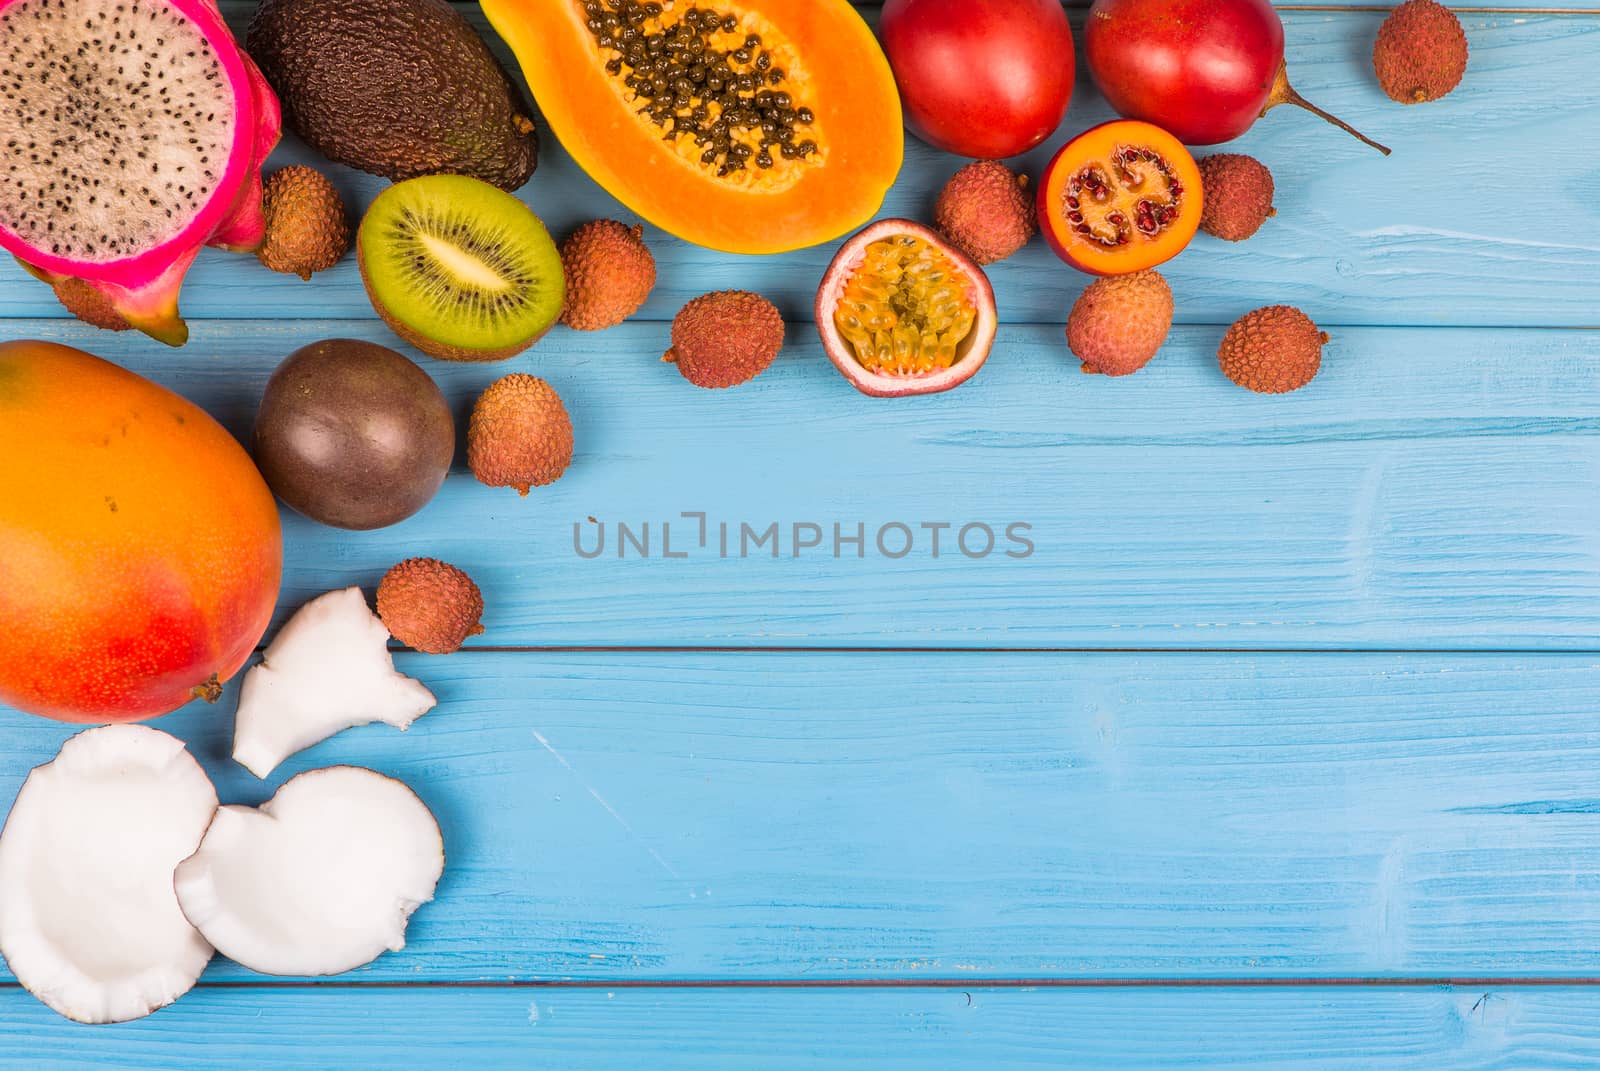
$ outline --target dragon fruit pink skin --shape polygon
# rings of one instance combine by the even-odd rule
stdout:
[[[234,116],[225,167],[201,203],[186,205],[194,213],[180,229],[153,245],[115,259],[94,260],[58,255],[41,247],[36,237],[19,234],[0,214],[0,247],[13,254],[26,270],[53,286],[69,279],[79,279],[103,295],[127,324],[171,346],[184,345],[189,332],[178,311],[178,296],[185,274],[202,247],[208,245],[238,252],[254,252],[265,238],[261,206],[262,166],[280,138],[281,120],[277,98],[257,68],[234,40],[213,0],[139,0],[132,6],[174,15],[193,26],[214,52],[223,77],[217,81],[216,111]],[[29,4],[31,0],[0,0],[0,20]],[[0,63],[7,59],[0,43]],[[89,0],[88,8],[104,8]],[[55,32],[51,26],[39,34]]]

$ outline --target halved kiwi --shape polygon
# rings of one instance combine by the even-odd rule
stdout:
[[[357,236],[358,263],[369,297],[378,313],[397,334],[428,356],[455,361],[495,361],[515,356],[536,342],[558,320],[566,292],[559,252],[541,220],[517,198],[479,180],[457,175],[434,175],[398,182],[379,195],[366,213]]]

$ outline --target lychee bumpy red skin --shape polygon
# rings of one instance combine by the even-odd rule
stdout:
[[[1037,232],[1037,218],[1033,195],[1028,192],[1028,176],[1017,174],[998,161],[976,161],[958,170],[942,190],[934,209],[934,225],[950,242],[982,266],[1006,259],[1022,249]]]
[[[265,183],[263,197],[265,240],[256,255],[263,265],[275,272],[297,275],[308,282],[313,273],[333,268],[349,251],[353,236],[347,209],[337,189],[327,177],[310,167],[294,165],[275,172]]]
[[[1170,331],[1175,305],[1170,287],[1163,276],[1151,269],[1126,275],[1102,277],[1090,285],[1075,303],[1068,320],[1067,339],[1072,352],[1083,364],[1083,370],[1115,377],[1129,375],[1142,369],[1157,353]]]
[[[741,385],[768,369],[782,348],[785,326],[781,314],[771,302],[756,294],[743,291],[721,291],[697,297],[685,305],[674,319],[671,331],[672,346],[662,360],[676,364],[684,378],[703,388],[718,389]]]
[[[1241,154],[1218,154],[1198,160],[1203,182],[1203,212],[1200,226],[1206,233],[1235,243],[1252,237],[1269,218],[1277,214],[1273,204],[1275,185],[1270,170],[1255,158]]]
[[[1225,335],[1217,353],[1221,369],[1234,383],[1258,393],[1279,394],[1297,390],[1311,381],[1320,369],[1322,347],[1329,341],[1329,336],[1301,311],[1291,306],[1277,305],[1255,310],[1236,322]]]
[[[460,649],[468,638],[485,632],[481,622],[484,604],[480,589],[466,573],[453,565],[431,558],[412,558],[394,565],[380,583],[377,594],[378,614],[391,635],[405,645],[428,654],[448,654]]]
[[[601,330],[618,325],[641,308],[655,285],[657,274],[656,261],[642,239],[642,226],[629,227],[614,220],[597,220],[584,224],[562,244],[560,251],[567,287],[561,322],[576,330]]]
[[[512,487],[525,498],[534,486],[547,486],[560,478],[572,461],[574,444],[571,420],[558,394],[544,379],[516,372],[493,383],[477,401],[470,418],[468,434],[468,466],[480,482],[491,487]]]
[[[81,321],[95,327],[112,331],[125,331],[131,329],[131,325],[119,314],[109,300],[100,292],[81,280],[68,277],[53,283],[53,290],[63,307]]]
[[[1467,37],[1458,17],[1446,7],[1433,0],[1407,0],[1391,12],[1379,30],[1373,52],[1374,68],[1383,91],[1398,103],[1413,104],[1437,100],[1456,89],[1465,74],[1469,51]]]

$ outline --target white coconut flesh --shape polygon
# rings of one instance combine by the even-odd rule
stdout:
[[[385,952],[402,950],[407,922],[415,909],[432,898],[444,866],[443,840],[431,812],[406,785],[365,768],[341,766],[310,771],[292,778],[261,808],[221,807],[195,854],[177,866],[174,883],[183,912],[218,950],[247,968],[271,975],[318,976],[341,973],[366,964]]]
[[[0,83],[7,91],[0,112],[0,147],[7,165],[0,169],[0,226],[41,252],[84,263],[104,263],[132,257],[178,235],[208,203],[227,173],[238,103],[215,48],[198,26],[165,0],[19,0],[0,11]]]
[[[54,761],[32,770],[16,800],[0,838],[0,952],[21,984],[61,1015],[88,1024],[137,1019],[172,1002],[192,988],[212,955],[212,947],[182,914],[173,887],[174,866],[195,851],[217,807],[217,796],[209,779],[179,739],[145,726],[117,725],[89,730],[68,740]]]
[[[436,705],[436,698],[424,685],[396,671],[388,646],[390,634],[368,605],[361,589],[354,587],[324,594],[303,606],[281,629],[258,664],[245,674],[236,718],[234,759],[263,779],[286,758],[346,729],[379,721],[403,730]]]

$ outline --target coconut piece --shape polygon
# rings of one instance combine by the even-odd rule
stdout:
[[[386,950],[401,951],[407,922],[415,909],[432,898],[444,865],[443,840],[432,813],[406,785],[363,767],[339,766],[305,772],[291,779],[262,807],[222,806],[193,856],[178,865],[173,882],[184,914],[221,952],[249,969],[276,975],[319,976],[340,973],[367,964]]]
[[[378,617],[372,613],[360,588],[353,587],[324,594],[306,604],[285,624],[264,653],[262,662],[245,673],[236,719],[233,759],[263,779],[286,758],[348,728],[382,721],[403,731],[438,703],[433,694],[419,682],[396,671],[387,645],[391,635]]]
[[[181,741],[154,728],[125,724],[87,730],[68,740],[53,761],[33,769],[19,793],[0,837],[0,950],[20,983],[47,1005],[69,1019],[91,1024],[135,1020],[167,1005],[191,989],[213,954],[212,947],[181,913],[173,887],[174,866],[195,851],[218,805],[212,784]]]

